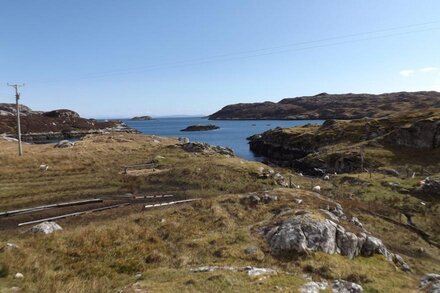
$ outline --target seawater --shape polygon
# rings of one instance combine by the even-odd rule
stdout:
[[[129,126],[138,130],[147,135],[154,135],[166,137],[186,137],[195,142],[205,142],[214,145],[232,148],[236,155],[245,159],[257,161],[262,160],[251,152],[246,138],[255,134],[258,134],[273,128],[278,127],[284,128],[289,127],[299,126],[310,123],[315,124],[322,124],[323,120],[211,120],[204,118],[188,118],[157,118],[152,120],[142,121],[122,120]],[[213,124],[220,127],[220,129],[207,131],[185,132],[180,131],[188,126],[197,124]]]

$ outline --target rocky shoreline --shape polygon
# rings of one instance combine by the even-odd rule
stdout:
[[[41,111],[34,111],[25,105],[20,105],[20,116],[22,135],[22,140],[26,142],[43,142],[68,139],[78,139],[90,134],[100,134],[113,132],[134,133],[141,133],[138,131],[129,127],[123,122],[118,120],[104,121],[99,121],[95,119],[88,119],[80,117],[80,115],[72,110],[62,109],[45,112]],[[10,104],[0,103],[0,133],[4,137],[15,139],[17,138],[16,125],[16,113],[15,104]]]
[[[433,110],[416,113],[409,113],[378,119],[362,119],[347,121],[327,120],[322,125],[308,124],[303,126],[284,129],[276,128],[248,138],[251,151],[271,162],[284,167],[290,167],[311,175],[322,175],[326,173],[348,173],[361,171],[362,167],[376,170],[387,165],[384,159],[391,153],[396,157],[396,164],[403,166],[408,163],[418,164],[422,167],[427,164],[423,161],[426,156],[436,157],[440,148],[440,109],[431,109]]]

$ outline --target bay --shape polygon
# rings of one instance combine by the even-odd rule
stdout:
[[[126,119],[122,120],[127,125],[138,130],[144,134],[149,135],[154,135],[166,137],[187,137],[193,142],[205,142],[214,145],[232,148],[237,156],[241,157],[248,160],[260,161],[262,158],[256,156],[251,152],[246,138],[255,134],[258,134],[273,128],[278,127],[284,128],[289,127],[299,126],[310,123],[315,124],[322,124],[323,120],[217,120],[211,121],[206,118],[196,117],[186,117],[184,118],[157,118],[152,120],[140,121],[135,121]],[[180,131],[188,126],[200,124],[204,125],[209,124],[217,125],[221,129],[206,131],[184,132]]]

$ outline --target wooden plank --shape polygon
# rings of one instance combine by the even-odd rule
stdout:
[[[176,204],[182,203],[196,201],[201,199],[199,198],[195,199],[191,199],[175,201],[164,203],[153,204],[147,205],[144,206],[145,209],[151,208],[164,206]]]
[[[18,225],[19,227],[27,225],[35,224],[47,221],[51,221],[70,217],[83,215],[84,214],[96,212],[115,208],[123,207],[131,204],[129,203],[125,203],[123,204],[114,205],[100,208],[98,208],[84,211],[66,214],[58,216],[47,218],[32,221],[20,223]]]
[[[39,211],[50,208],[63,207],[86,204],[102,202],[103,200],[98,198],[96,199],[92,199],[84,200],[69,202],[53,204],[34,207],[15,210],[3,212],[0,212],[0,216],[7,216],[17,214],[33,212]]]

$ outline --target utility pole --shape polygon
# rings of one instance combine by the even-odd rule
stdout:
[[[20,113],[19,105],[19,101],[20,97],[19,88],[24,86],[24,84],[18,85],[20,84],[9,84],[8,82],[8,86],[10,86],[14,88],[15,89],[16,105],[17,126],[18,141],[19,151],[19,156],[22,156],[23,152],[22,148],[21,133]]]

